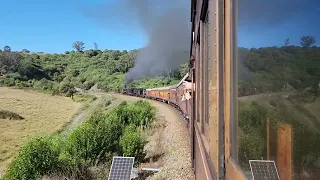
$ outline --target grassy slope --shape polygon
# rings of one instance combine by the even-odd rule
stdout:
[[[283,92],[281,93],[261,94],[257,95],[241,97],[238,99],[242,102],[250,102],[254,101],[269,108],[274,108],[271,104],[270,106],[269,100],[285,106],[291,111],[296,119],[300,121],[300,123],[304,124],[309,125],[318,129],[320,129],[320,99],[315,100],[317,101],[311,102],[313,101],[307,102],[302,102],[300,101],[304,98],[299,97],[294,100],[287,96],[293,93],[287,93]]]
[[[42,134],[52,134],[63,128],[66,123],[68,123],[81,107],[81,103],[74,102],[69,98],[49,95],[36,92],[0,87],[0,109],[8,110],[17,113],[26,119],[22,120],[16,120],[0,119],[0,173],[2,173],[6,168],[18,151],[19,147],[31,137]]]

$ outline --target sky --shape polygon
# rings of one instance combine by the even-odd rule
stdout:
[[[85,42],[86,49],[90,49],[94,47],[94,42],[98,43],[99,49],[110,49],[129,50],[144,47],[148,40],[143,29],[134,23],[130,23],[133,19],[125,22],[113,15],[113,11],[117,11],[117,8],[108,8],[108,4],[114,3],[114,0],[61,0],[49,1],[31,0],[27,1],[23,0],[1,1],[0,22],[0,48],[9,45],[13,51],[19,51],[23,49],[27,49],[33,52],[60,53],[72,50],[72,42],[79,40]],[[279,46],[283,45],[286,38],[290,38],[291,44],[299,45],[299,38],[303,35],[313,35],[320,43],[320,21],[318,20],[320,16],[320,1],[306,0],[302,4],[297,0],[291,0],[291,5],[281,3],[287,0],[277,0],[280,3],[272,3],[277,6],[255,3],[245,3],[253,0],[239,0],[243,4],[240,11],[242,20],[239,20],[240,24],[238,27],[238,41],[240,46],[248,47],[271,46],[275,45]],[[268,21],[263,21],[263,17],[269,17]],[[269,0],[268,2],[275,1],[275,0]]]
[[[126,49],[130,50],[144,46],[146,40],[143,33],[140,28],[114,28],[106,27],[103,21],[97,20],[88,13],[86,8],[89,1],[61,0],[48,1],[38,0],[13,0],[11,1],[5,1],[1,2],[0,19],[0,47],[4,47],[5,45],[9,45],[13,51],[20,50],[25,48],[33,52],[62,53],[68,50],[72,50],[72,43],[79,40],[84,42],[86,49],[93,48],[96,41],[100,49],[117,49],[121,50]],[[90,6],[100,1],[90,0]]]
[[[320,0],[239,0],[238,29],[238,41],[240,45],[245,47],[274,46],[283,46],[286,38],[290,38],[290,45],[299,45],[300,37],[305,36],[312,36],[319,41],[315,44],[319,46],[320,38],[320,23],[319,19],[320,15]]]

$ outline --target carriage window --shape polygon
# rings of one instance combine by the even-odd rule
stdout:
[[[311,0],[299,1],[288,1],[247,0],[246,3],[239,1],[238,8],[238,30],[237,34],[238,48],[238,75],[238,85],[237,89],[238,99],[238,138],[236,154],[231,154],[249,178],[261,176],[270,177],[280,177],[280,179],[318,179],[320,175],[320,68],[320,30],[319,12],[320,2]],[[271,171],[271,165],[275,165],[277,171]]]

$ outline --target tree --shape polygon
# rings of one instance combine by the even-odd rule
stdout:
[[[25,53],[30,53],[30,51],[26,49],[23,49],[22,52]]]
[[[290,38],[287,38],[284,43],[284,46],[288,46],[290,42]]]
[[[5,47],[4,45],[4,51],[7,52],[11,52],[11,50],[10,46],[6,45]]]
[[[94,43],[94,46],[95,50],[98,50],[98,45],[95,41]]]
[[[81,41],[77,41],[73,43],[73,48],[77,50],[78,52],[82,52],[83,51],[85,47],[84,46],[85,43]]]
[[[5,74],[5,72],[17,72],[20,68],[21,63],[20,62],[22,58],[20,54],[18,53],[11,53],[5,52],[0,54],[0,71],[3,73],[1,74]]]
[[[315,44],[316,41],[314,37],[312,36],[304,36],[299,39],[301,40],[300,43],[302,47],[309,47],[314,44]]]

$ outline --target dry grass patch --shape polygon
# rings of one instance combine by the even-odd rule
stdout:
[[[18,120],[11,120],[7,118],[0,117],[0,174],[3,174],[9,164],[17,153],[22,144],[28,140],[31,137],[39,135],[51,134],[55,133],[65,126],[65,124],[70,122],[72,118],[78,111],[81,107],[81,103],[74,102],[69,98],[57,96],[51,96],[49,95],[31,91],[22,90],[0,87],[0,109],[6,110],[10,112],[13,112],[25,119]]]

